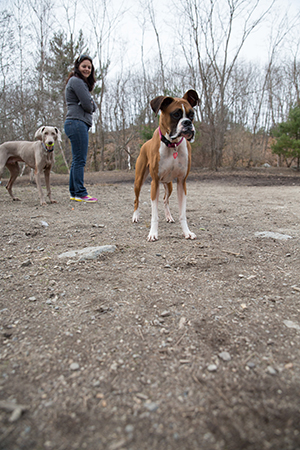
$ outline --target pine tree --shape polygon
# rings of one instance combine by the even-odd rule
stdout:
[[[291,158],[291,160],[287,167],[289,167],[294,159],[297,158],[297,170],[300,170],[300,105],[290,109],[287,121],[280,123],[277,127],[272,130],[271,135],[275,138],[275,142],[271,146],[273,153],[280,155],[284,157],[286,161]]]

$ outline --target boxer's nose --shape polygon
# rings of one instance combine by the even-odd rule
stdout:
[[[184,127],[188,127],[192,126],[192,122],[188,119],[184,119],[182,122],[182,126]]]

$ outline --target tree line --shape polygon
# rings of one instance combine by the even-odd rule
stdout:
[[[300,104],[300,82],[299,37],[296,32],[299,21],[299,11],[290,15],[278,13],[276,0],[175,0],[175,17],[167,16],[162,21],[160,10],[154,0],[140,1],[138,12],[123,8],[115,9],[114,1],[66,0],[58,5],[52,0],[12,0],[2,6],[0,17],[0,120],[1,142],[9,140],[31,140],[37,128],[43,124],[56,125],[62,132],[66,111],[64,92],[66,80],[76,57],[87,52],[93,57],[97,80],[93,95],[98,107],[90,137],[89,170],[107,170],[133,167],[141,144],[151,136],[158,122],[149,106],[150,100],[158,95],[182,96],[191,87],[199,93],[200,101],[196,113],[196,139],[193,145],[193,166],[217,169],[223,165],[234,167],[241,165],[248,166],[271,162],[270,143],[271,131],[288,118],[290,110]],[[262,63],[247,59],[243,53],[246,44],[256,30],[266,27],[272,24],[268,36],[268,51]],[[133,19],[140,28],[137,53],[126,63],[126,46],[124,34],[119,34],[120,29],[131,31]],[[71,156],[69,141],[64,137],[63,148],[68,163]],[[57,155],[56,170],[66,171],[64,161]],[[282,159],[289,163],[289,154]]]

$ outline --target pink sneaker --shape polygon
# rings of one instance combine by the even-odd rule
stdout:
[[[98,200],[99,199],[89,196],[91,195],[87,195],[83,197],[75,197],[75,200],[81,202],[97,202]]]

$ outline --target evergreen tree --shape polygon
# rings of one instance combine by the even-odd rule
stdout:
[[[68,41],[66,34],[62,31],[55,33],[50,43],[49,55],[47,58],[45,70],[47,81],[48,100],[49,104],[47,118],[56,126],[62,129],[66,114],[66,107],[64,93],[67,78],[69,73],[73,67],[75,59],[82,53],[86,53],[82,31],[80,31],[79,36],[75,43],[72,36]]]
[[[300,107],[299,105],[295,107],[290,109],[287,121],[280,123],[277,127],[272,130],[271,134],[275,139],[275,143],[271,145],[272,150],[275,154],[283,156],[287,160],[288,158],[292,158],[291,162],[287,165],[289,166],[296,157],[297,159],[297,170],[300,170]]]

